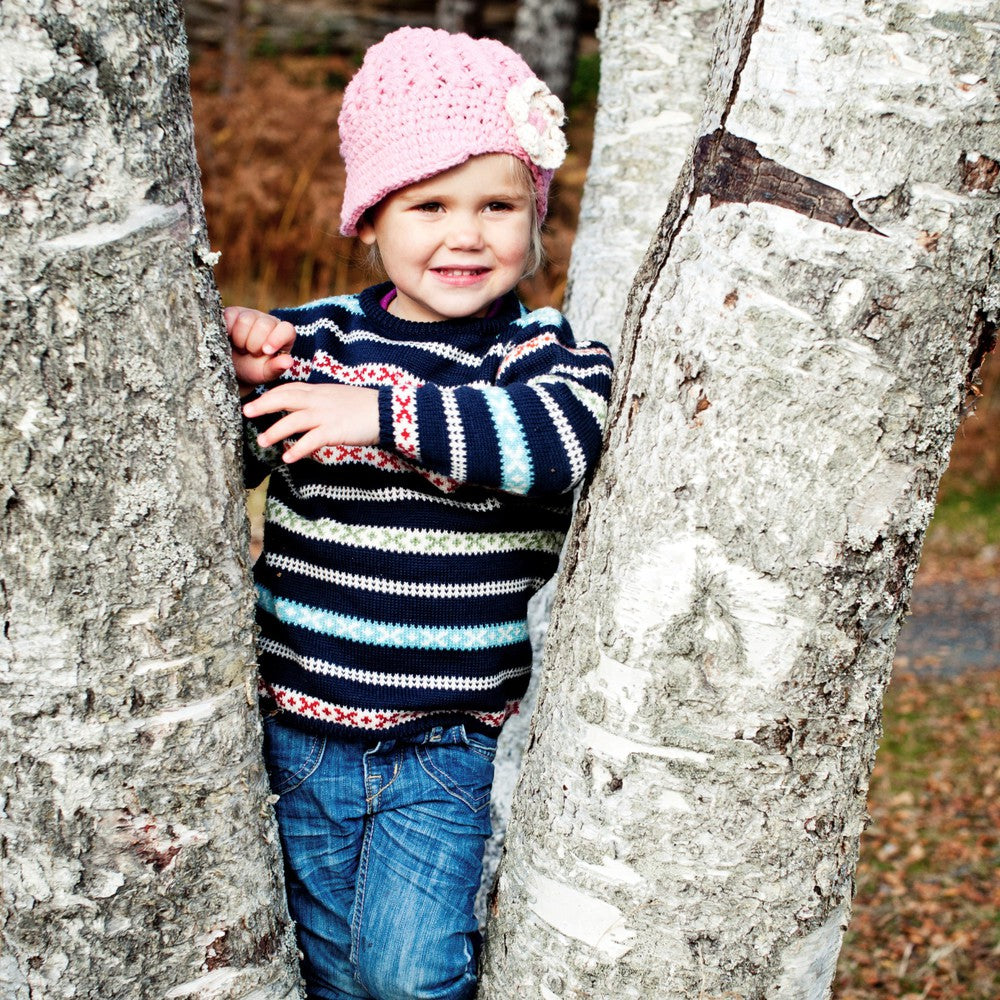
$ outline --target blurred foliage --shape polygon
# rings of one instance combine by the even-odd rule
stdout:
[[[343,170],[337,150],[336,121],[342,96],[327,86],[328,75],[350,73],[341,59],[284,57],[249,60],[236,91],[225,95],[220,88],[224,58],[218,53],[207,50],[192,66],[196,137],[211,244],[223,252],[215,273],[226,301],[271,308],[304,300],[347,284],[354,241],[339,237],[337,216],[343,184]]]
[[[959,480],[958,486],[951,487],[947,484],[936,507],[927,544],[942,553],[949,553],[955,556],[974,556],[986,548],[1000,548],[1000,488],[992,484],[969,488],[967,482]]]
[[[570,108],[590,109],[592,114],[596,108],[600,77],[600,57],[599,52],[595,50],[581,55],[577,62],[570,90]]]
[[[949,465],[941,482],[937,504],[925,546],[925,557],[931,561],[983,558],[1000,566],[1000,355],[995,351],[986,360],[981,375],[980,397],[974,411],[963,420],[958,430]]]

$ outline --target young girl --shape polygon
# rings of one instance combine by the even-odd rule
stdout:
[[[564,318],[553,309],[526,310],[512,289],[537,263],[550,179],[564,152],[561,106],[516,54],[496,41],[405,27],[371,48],[345,93],[339,132],[348,175],[340,228],[376,251],[389,280],[363,291],[268,314],[232,307],[225,314],[246,416],[248,481],[252,486],[271,473],[264,552],[256,567],[265,749],[288,871],[289,906],[297,925],[309,997],[460,1000],[475,992],[477,939],[473,903],[480,879],[497,734],[526,688],[532,658],[525,617],[528,599],[555,569],[575,489],[597,460],[610,381],[610,356],[601,344],[576,344]]]

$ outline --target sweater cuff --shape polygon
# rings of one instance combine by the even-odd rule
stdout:
[[[395,451],[406,458],[419,459],[419,440],[416,413],[416,387],[384,385],[378,388],[379,426],[379,446]]]

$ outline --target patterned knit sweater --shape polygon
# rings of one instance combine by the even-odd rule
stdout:
[[[274,313],[296,326],[293,364],[283,379],[375,386],[379,393],[380,441],[376,447],[330,446],[286,467],[277,448],[261,450],[254,439],[276,416],[245,422],[247,485],[256,485],[270,472],[263,554],[256,564],[261,684],[265,706],[275,702],[290,724],[352,740],[380,740],[462,722],[471,730],[495,733],[516,707],[526,688],[532,660],[525,615],[528,599],[554,571],[570,515],[572,492],[598,459],[612,365],[606,348],[593,342],[576,345],[564,317],[549,307],[529,313],[511,292],[489,318],[422,323],[395,318],[380,305],[391,286],[384,283],[355,295],[326,299]]]

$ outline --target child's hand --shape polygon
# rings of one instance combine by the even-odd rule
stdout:
[[[275,380],[293,364],[288,352],[295,340],[295,330],[291,323],[279,320],[265,313],[243,307],[227,307],[224,311],[224,318],[232,349],[233,363],[241,390]]]
[[[282,458],[287,464],[307,457],[322,447],[330,445],[375,445],[379,439],[378,389],[334,384],[312,384],[300,382],[289,382],[266,391],[243,407],[244,414],[251,418],[270,413],[286,412],[284,416],[257,437],[257,442],[264,449],[295,435],[303,435],[285,450]]]

